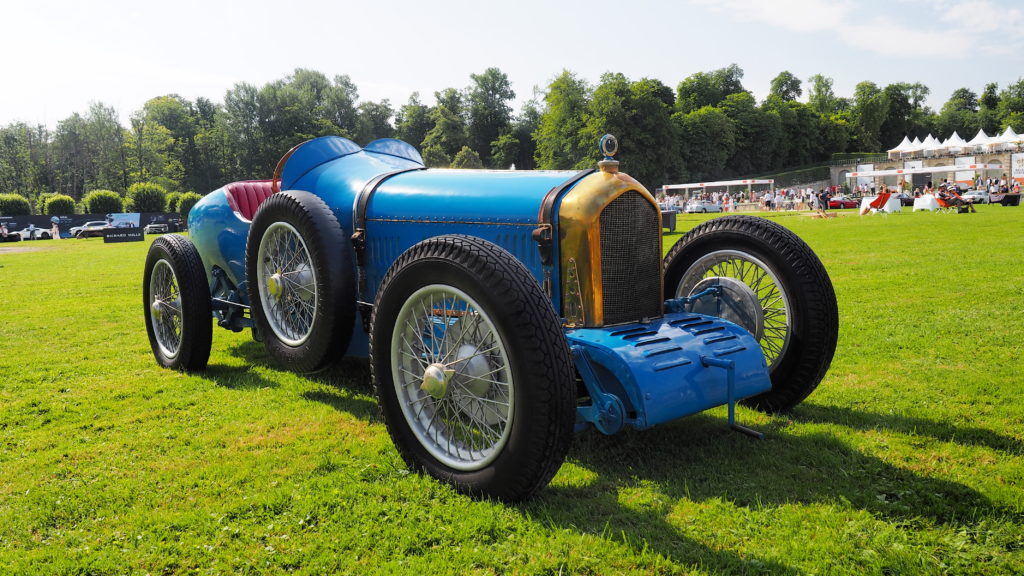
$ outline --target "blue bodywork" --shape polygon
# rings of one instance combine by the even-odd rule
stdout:
[[[378,140],[363,148],[341,137],[323,137],[298,146],[281,171],[281,190],[306,190],[320,196],[332,210],[348,236],[352,233],[359,193],[378,176],[395,173],[378,185],[366,207],[364,268],[366,284],[360,300],[372,302],[389,267],[406,250],[427,238],[453,233],[471,235],[487,240],[513,253],[549,292],[554,309],[561,314],[558,242],[552,243],[553,257],[543,261],[532,234],[537,227],[539,209],[548,192],[575,177],[576,171],[543,171],[425,170],[419,155],[411,146],[396,140]],[[715,317],[672,312],[644,323],[595,328],[564,328],[567,342],[590,399],[578,408],[578,428],[593,424],[604,433],[613,433],[625,427],[645,428],[725,404],[770,390],[771,384],[764,358],[756,339],[739,326]],[[245,251],[250,222],[233,210],[223,187],[205,196],[189,213],[191,237],[201,255],[215,297],[225,297],[224,285],[240,305],[249,306],[245,274]],[[364,356],[368,354],[368,337],[361,322],[356,322],[347,355]],[[557,218],[553,218],[553,238],[558,238]],[[340,248],[353,251],[351,262],[357,262],[352,244]]]

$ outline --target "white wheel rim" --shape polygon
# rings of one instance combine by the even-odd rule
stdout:
[[[284,222],[275,222],[268,227],[261,239],[257,254],[257,282],[263,312],[271,329],[279,340],[291,347],[300,346],[308,340],[316,322],[318,299],[315,270],[305,242],[294,227]]]
[[[467,294],[451,286],[434,284],[420,288],[405,301],[398,314],[391,343],[391,367],[396,394],[404,416],[416,438],[431,455],[444,465],[460,471],[472,471],[484,468],[499,456],[510,435],[514,411],[514,384],[507,351],[489,315]],[[438,369],[447,371],[449,380],[443,393],[430,393],[424,389],[425,383]]]
[[[764,317],[764,333],[759,342],[770,370],[783,358],[791,341],[792,323],[791,301],[784,284],[780,282],[775,271],[761,260],[746,252],[735,250],[721,250],[706,254],[695,262],[685,273],[677,287],[675,297],[679,298],[689,296],[692,290],[702,279],[712,277],[728,277],[741,281],[753,290],[761,304]]]
[[[181,346],[182,334],[182,311],[180,291],[178,281],[171,265],[167,260],[161,259],[155,263],[149,278],[150,288],[149,312],[154,335],[161,353],[168,358],[176,357]]]

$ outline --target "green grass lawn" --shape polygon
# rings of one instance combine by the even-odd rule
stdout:
[[[741,407],[738,420],[768,434],[763,442],[727,430],[724,408],[650,430],[605,437],[593,431],[578,436],[560,473],[534,501],[514,506],[472,499],[405,469],[380,420],[364,363],[352,361],[310,378],[275,369],[248,335],[216,329],[209,371],[191,376],[158,368],[150,353],[143,322],[140,281],[148,242],[104,245],[100,239],[27,242],[0,247],[0,574],[368,574],[1024,574],[1024,369],[1024,265],[1022,259],[1024,209],[983,206],[971,216],[922,213],[860,217],[852,210],[827,221],[796,214],[770,215],[812,244],[831,274],[839,300],[842,331],[831,370],[817,391],[790,415],[770,417]],[[708,217],[685,216],[680,225],[686,230]],[[665,250],[681,235],[668,235]]]

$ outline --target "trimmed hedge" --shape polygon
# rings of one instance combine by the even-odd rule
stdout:
[[[178,212],[178,209],[182,193],[178,192],[169,192],[166,197],[167,206],[166,211],[169,212]]]
[[[50,216],[61,215],[71,215],[75,213],[75,202],[73,198],[69,196],[61,194],[56,194],[46,198],[43,213]]]
[[[188,192],[181,195],[178,204],[178,211],[181,215],[183,219],[187,222],[188,215],[193,206],[203,197],[195,192]]]
[[[0,194],[0,216],[24,216],[31,215],[32,211],[32,207],[29,200],[17,194],[10,193]]]
[[[83,202],[84,213],[93,214],[107,214],[123,212],[123,201],[120,195],[113,191],[100,189],[91,191],[84,197]]]
[[[166,208],[166,198],[167,192],[162,186],[152,183],[136,183],[129,187],[128,194],[128,210],[132,212],[163,212]]]

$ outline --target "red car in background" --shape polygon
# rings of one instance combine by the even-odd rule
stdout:
[[[843,195],[839,195],[829,198],[829,209],[850,208],[856,208],[859,206],[859,202]]]

